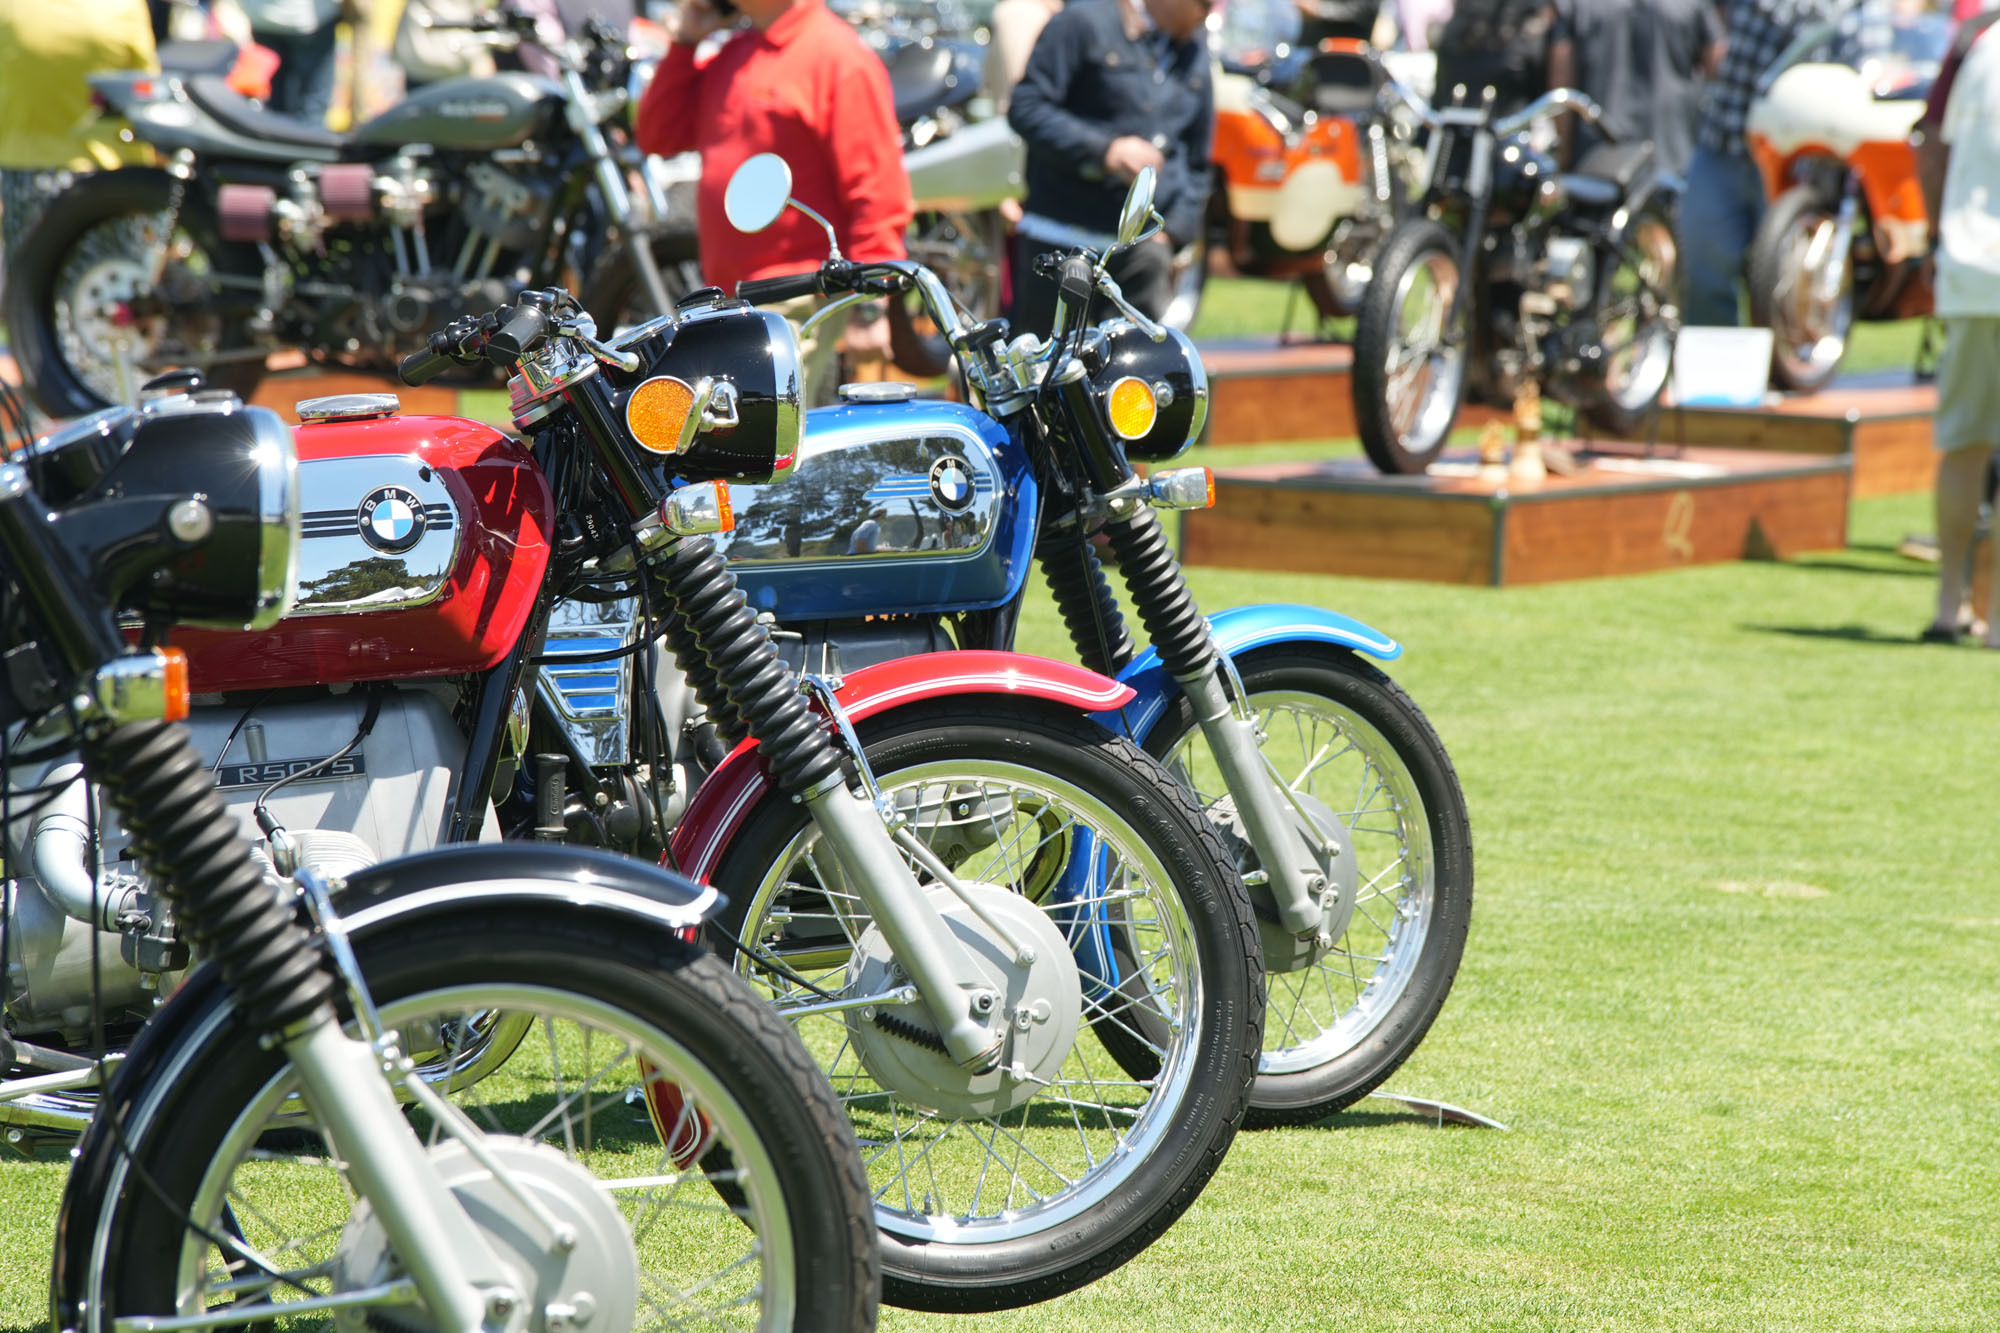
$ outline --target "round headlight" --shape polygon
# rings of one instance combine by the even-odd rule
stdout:
[[[1125,442],[1125,452],[1131,459],[1152,462],[1171,460],[1195,442],[1205,423],[1208,398],[1206,375],[1192,341],[1181,331],[1169,328],[1165,339],[1157,343],[1128,321],[1120,319],[1101,326],[1102,337],[1093,349],[1092,389],[1103,406],[1110,429]]]

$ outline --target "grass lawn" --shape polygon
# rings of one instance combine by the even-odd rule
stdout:
[[[1409,650],[1393,671],[1432,715],[1468,789],[1478,856],[1478,907],[1458,988],[1430,1039],[1390,1086],[1463,1104],[1509,1123],[1511,1133],[1437,1127],[1376,1101],[1313,1128],[1243,1136],[1205,1196],[1160,1244],[1096,1286],[1021,1314],[952,1320],[885,1311],[887,1330],[1357,1329],[1984,1329],[2000,1323],[2000,1110],[1992,1096],[2000,1050],[2000,912],[1989,793],[1974,779],[2000,751],[2000,655],[1914,645],[1932,590],[1930,571],[1891,553],[1897,538],[1929,526],[1926,502],[1912,498],[1860,503],[1849,551],[1789,563],[1718,566],[1639,578],[1501,591],[1315,577],[1195,572],[1204,606],[1287,598],[1337,607],[1396,633]],[[0,1163],[0,1330],[33,1329],[43,1319],[47,1248],[61,1161]],[[1034,606],[1023,646],[1060,653],[1054,614]]]

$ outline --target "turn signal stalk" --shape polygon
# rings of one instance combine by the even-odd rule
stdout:
[[[1147,478],[1147,496],[1154,507],[1169,510],[1209,509],[1215,502],[1213,471],[1207,467],[1189,467],[1159,471]]]
[[[668,532],[683,537],[724,533],[734,530],[734,518],[728,483],[717,480],[688,485],[673,492],[662,501],[659,512],[661,522]]]

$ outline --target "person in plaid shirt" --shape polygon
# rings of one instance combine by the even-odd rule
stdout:
[[[1736,325],[1739,321],[1737,286],[1745,255],[1765,208],[1762,180],[1747,152],[1743,133],[1749,109],[1767,69],[1801,33],[1815,24],[1835,24],[1827,59],[1858,66],[1870,56],[1886,51],[1890,42],[1890,0],[1728,0],[1722,5],[1727,45],[1723,63],[1703,94],[1695,149],[1687,170],[1687,187],[1680,205],[1681,256],[1688,283],[1683,322],[1698,325]]]

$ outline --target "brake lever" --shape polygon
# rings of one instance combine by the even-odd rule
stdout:
[[[640,365],[640,359],[636,354],[615,349],[597,340],[594,318],[579,309],[568,318],[558,323],[555,331],[560,335],[572,338],[584,345],[600,363],[611,366],[628,374],[636,372]]]
[[[1097,275],[1098,290],[1123,313],[1151,340],[1157,343],[1165,341],[1168,336],[1167,329],[1139,311],[1125,298],[1119,285],[1108,273],[1100,269]]]

